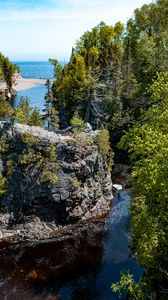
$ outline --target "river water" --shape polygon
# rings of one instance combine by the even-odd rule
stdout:
[[[95,248],[95,261],[90,261],[85,265],[81,263],[81,267],[73,265],[70,269],[61,272],[60,276],[58,275],[50,280],[37,282],[35,284],[31,285],[26,284],[26,280],[22,277],[21,272],[19,276],[14,274],[9,270],[0,270],[1,279],[0,282],[0,299],[10,300],[12,299],[23,300],[30,299],[35,300],[39,299],[52,300],[117,300],[120,298],[110,290],[111,283],[115,282],[119,279],[121,270],[129,270],[135,277],[138,280],[142,273],[141,269],[136,262],[131,256],[129,246],[131,242],[131,238],[129,224],[129,213],[130,197],[128,192],[124,191],[119,194],[116,194],[111,212],[106,222],[106,229],[103,235],[98,242],[100,247]]]
[[[119,296],[112,292],[110,287],[112,283],[117,281],[120,276],[120,272],[124,270],[129,270],[135,277],[138,280],[142,273],[142,271],[137,262],[132,258],[129,246],[131,243],[131,237],[129,223],[129,213],[130,197],[128,191],[122,191],[120,194],[116,194],[111,212],[106,221],[105,227],[106,227],[105,233],[98,240],[99,247],[94,248],[95,253],[92,253],[92,259],[89,259],[90,253],[88,252],[88,264],[82,263],[77,266],[73,265],[70,269],[66,270],[56,277],[46,281],[38,282],[32,285],[26,284],[21,275],[17,276],[10,270],[0,268],[0,299],[11,300],[15,299],[20,300],[32,299],[63,300],[118,300]],[[25,63],[21,62],[17,64],[20,66],[23,77],[28,78],[52,78],[52,66],[48,63]],[[18,93],[14,100],[14,106],[17,106],[19,101],[20,96],[24,96],[29,97],[31,106],[36,106],[41,109],[43,108],[46,89],[44,85],[25,90]]]
[[[103,244],[103,251],[101,259],[94,269],[86,270],[84,274],[76,278],[71,280],[60,288],[59,294],[62,300],[109,300],[115,300],[119,299],[118,295],[113,293],[110,288],[112,282],[116,282],[120,276],[120,272],[124,270],[130,270],[131,273],[134,274],[137,281],[142,273],[136,261],[132,259],[129,247],[131,241],[131,237],[129,229],[129,213],[130,197],[127,192],[123,192],[120,194],[116,194],[113,207],[109,216],[106,223],[106,230],[102,240],[99,242]]]

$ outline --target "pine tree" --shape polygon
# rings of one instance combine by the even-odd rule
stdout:
[[[50,130],[55,130],[59,128],[59,120],[58,111],[54,108],[53,104],[54,100],[53,93],[51,89],[51,83],[49,79],[46,82],[47,94],[46,92],[45,101],[45,108],[43,109],[44,115],[43,113],[43,118],[47,124],[47,129]]]

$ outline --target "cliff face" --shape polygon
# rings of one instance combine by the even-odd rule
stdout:
[[[10,102],[13,96],[14,97],[16,94],[16,92],[14,88],[13,88],[9,90],[9,89],[4,81],[0,81],[0,96],[1,98]]]
[[[5,122],[0,122],[1,155],[0,160],[0,171],[4,178],[7,177],[8,183],[6,189],[6,193],[2,196],[0,204],[0,237],[1,241],[11,242],[30,241],[39,241],[49,239],[57,239],[63,236],[76,233],[77,228],[83,228],[101,219],[109,212],[112,199],[112,185],[110,172],[108,171],[106,159],[98,151],[98,147],[91,141],[95,134],[94,132],[85,133],[81,140],[77,142],[72,135],[58,134],[41,129],[41,128],[18,124],[12,124]],[[36,141],[32,141],[30,137],[34,137]]]
[[[0,98],[1,98],[10,102],[14,96],[16,96],[17,93],[15,89],[15,86],[18,78],[22,78],[21,77],[20,73],[17,72],[16,71],[12,77],[12,87],[10,90],[5,81],[6,80],[0,80]]]

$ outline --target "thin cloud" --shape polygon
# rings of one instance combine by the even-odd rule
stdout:
[[[19,8],[13,7],[2,9],[0,11],[0,21],[7,22],[13,21],[20,22],[44,20],[48,20],[67,19],[65,20],[72,19],[85,19],[86,21],[90,19],[94,20],[95,19],[99,19],[99,22],[103,20],[107,21],[111,19],[112,25],[116,21],[120,20],[125,23],[127,17],[129,17],[132,5],[128,5],[128,1],[123,0],[119,0],[114,7],[113,1],[109,0],[63,0],[61,3],[61,7],[54,8],[47,8],[39,7],[34,9],[24,8]],[[57,3],[61,1],[52,0],[48,0],[51,2]],[[146,1],[141,0],[136,1],[142,3]],[[8,1],[12,3],[16,1]],[[81,10],[81,5],[83,7]],[[69,6],[65,5],[68,4]],[[133,8],[132,11],[133,14]]]
[[[22,7],[15,7],[16,1],[10,1],[13,5],[9,7],[2,8],[2,0],[0,0],[0,22],[1,50],[3,53],[13,59],[20,57],[27,59],[34,56],[46,58],[53,56],[57,58],[63,56],[68,57],[71,52],[71,48],[75,42],[85,31],[90,30],[99,23],[103,21],[110,25],[114,25],[119,20],[126,24],[127,19],[131,17],[135,8],[139,7],[148,1],[142,0],[114,0],[87,0],[65,0],[59,1],[53,0],[29,0],[18,1],[22,3]],[[32,10],[28,4],[32,5],[33,1],[35,2],[36,7]],[[24,5],[27,1],[27,5],[25,8]],[[9,0],[5,3],[9,4]],[[47,2],[49,5],[45,6]]]

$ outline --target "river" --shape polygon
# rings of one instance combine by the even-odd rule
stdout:
[[[129,245],[131,244],[131,237],[129,223],[129,213],[130,197],[128,191],[123,191],[118,194],[116,194],[111,212],[106,221],[104,234],[99,238],[98,242],[99,246],[94,248],[95,253],[90,253],[90,249],[86,255],[88,259],[86,259],[87,263],[81,261],[81,264],[77,266],[74,264],[67,270],[62,271],[59,276],[46,281],[38,282],[32,285],[29,285],[24,277],[21,273],[12,274],[12,270],[8,269],[0,269],[0,299],[11,300],[15,299],[20,300],[32,299],[63,300],[118,300],[119,296],[112,292],[110,287],[112,283],[117,281],[120,276],[120,272],[124,270],[129,270],[135,277],[138,280],[142,273],[142,271],[137,262],[132,258]],[[44,64],[28,62],[30,63],[19,63],[23,77],[46,78],[52,78],[51,66],[47,63]],[[44,103],[44,98],[46,90],[44,85],[37,87],[25,90],[18,93],[14,100],[14,106],[17,106],[20,96],[24,96],[29,97],[31,106],[36,106],[42,110]],[[48,65],[48,70],[46,71],[44,76],[41,75],[42,69]],[[28,72],[31,70],[35,70],[33,74]]]
[[[128,192],[124,191],[119,194],[116,194],[111,212],[105,224],[106,229],[103,235],[98,242],[100,247],[96,248],[99,253],[95,252],[95,261],[89,261],[89,264],[84,265],[81,261],[81,267],[73,265],[71,268],[60,273],[60,275],[47,281],[43,280],[32,285],[26,284],[26,279],[22,277],[22,273],[13,273],[9,270],[4,269],[0,271],[1,278],[0,283],[0,299],[10,300],[12,299],[23,300],[30,299],[35,300],[39,299],[54,300],[118,300],[119,296],[112,292],[110,287],[112,282],[116,282],[120,276],[120,272],[124,270],[129,270],[135,277],[138,280],[142,273],[141,269],[136,261],[131,257],[131,253],[129,247],[131,240],[129,221],[129,213],[130,197]]]

